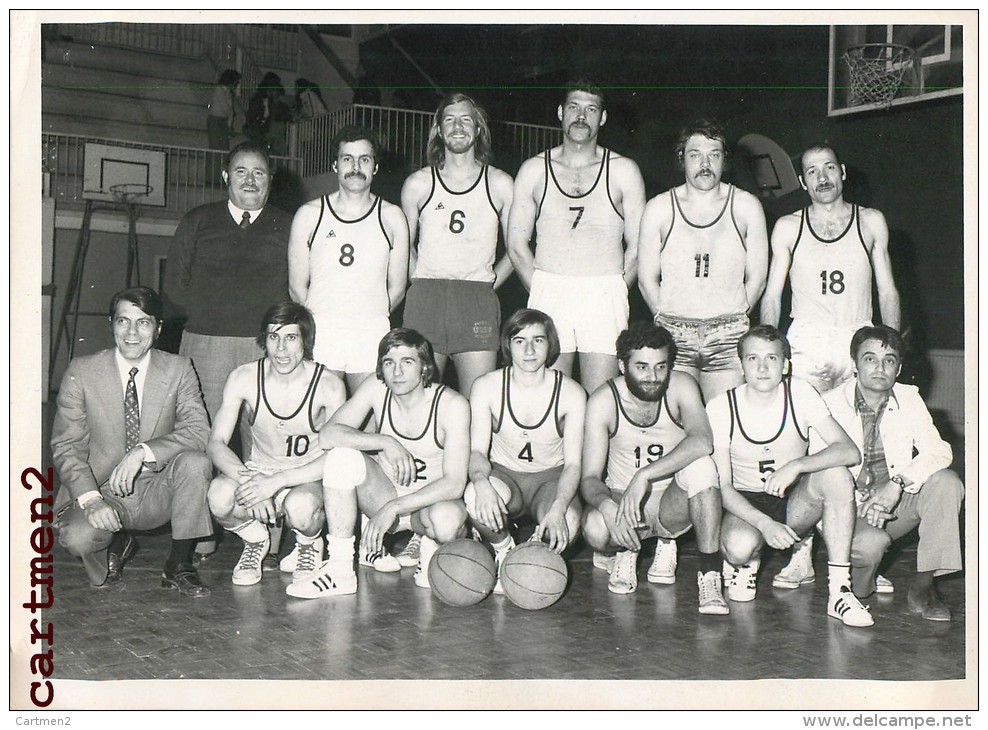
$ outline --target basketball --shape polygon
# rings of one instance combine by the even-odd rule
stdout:
[[[496,578],[496,570],[493,557],[484,544],[468,539],[458,539],[440,546],[430,561],[428,575],[433,593],[443,602],[453,606],[464,607],[478,603],[490,594],[494,586]]]
[[[568,577],[568,569],[563,558],[541,542],[525,542],[512,549],[505,558],[501,566],[501,580],[505,595],[516,605],[527,610],[536,610],[546,608],[560,599],[566,588]]]

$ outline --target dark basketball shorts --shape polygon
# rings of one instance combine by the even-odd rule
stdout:
[[[428,339],[437,353],[447,355],[475,351],[497,351],[500,346],[500,303],[490,283],[482,282],[414,278],[411,283],[406,298],[403,326],[418,331]]]

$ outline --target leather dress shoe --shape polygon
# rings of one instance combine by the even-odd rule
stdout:
[[[122,578],[123,567],[136,551],[139,546],[135,538],[128,533],[124,539],[121,547],[111,545],[107,552],[107,577],[103,584],[104,586],[119,582]]]
[[[161,587],[178,590],[180,594],[195,598],[208,596],[210,592],[209,588],[203,585],[195,567],[189,563],[182,563],[171,569],[166,566],[162,574]]]
[[[915,595],[911,590],[907,595],[907,602],[909,609],[912,613],[921,614],[923,619],[941,622],[951,622],[951,612],[935,589],[930,588]]]

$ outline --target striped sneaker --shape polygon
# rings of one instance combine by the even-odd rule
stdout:
[[[863,606],[847,585],[841,587],[838,592],[831,594],[828,604],[828,616],[839,619],[847,626],[860,627],[866,627],[874,625],[874,620],[867,607]]]
[[[293,582],[286,587],[286,593],[290,596],[309,599],[351,594],[356,592],[357,584],[356,573],[352,570],[340,569],[336,566],[331,566],[328,560],[323,562],[317,571],[298,581]]]

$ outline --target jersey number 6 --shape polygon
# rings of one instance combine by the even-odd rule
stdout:
[[[449,230],[456,235],[462,233],[465,228],[465,224],[463,220],[465,217],[465,213],[460,210],[453,210],[450,215]]]

